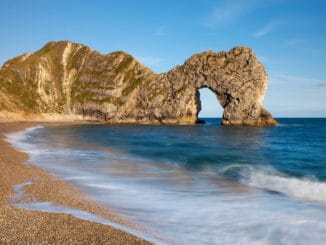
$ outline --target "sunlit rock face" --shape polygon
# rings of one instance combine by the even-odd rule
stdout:
[[[209,87],[216,95],[221,105],[224,109],[222,124],[227,125],[242,125],[265,126],[276,125],[277,123],[266,109],[261,104],[267,88],[268,78],[263,66],[256,58],[251,49],[243,47],[237,47],[227,52],[214,53],[210,51],[193,55],[182,66],[178,66],[166,73],[158,74],[145,67],[132,56],[123,52],[116,52],[104,55],[83,45],[64,41],[60,42],[51,42],[35,53],[27,53],[6,62],[0,70],[0,117],[10,117],[14,119],[39,120],[98,120],[110,123],[141,123],[164,124],[195,124],[200,110],[199,88]]]

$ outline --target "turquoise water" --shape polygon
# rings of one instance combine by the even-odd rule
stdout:
[[[220,119],[206,119],[206,125],[183,126],[122,125],[118,126],[94,125],[56,126],[38,127],[8,136],[10,141],[18,148],[30,154],[30,160],[83,189],[95,200],[116,210],[123,215],[139,223],[151,233],[168,240],[172,244],[323,244],[326,240],[326,119],[279,119],[281,126],[265,128],[245,127],[224,127],[219,125]]]

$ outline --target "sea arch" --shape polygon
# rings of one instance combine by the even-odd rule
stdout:
[[[266,109],[263,108],[262,103],[267,88],[268,78],[263,66],[257,59],[251,49],[243,47],[237,47],[227,52],[214,53],[210,51],[194,55],[187,60],[182,66],[178,66],[170,71],[160,75],[159,84],[168,84],[167,90],[163,88],[166,93],[164,96],[165,100],[161,106],[163,109],[168,108],[169,110],[163,110],[160,114],[163,118],[162,122],[190,123],[194,123],[198,121],[198,115],[201,107],[200,102],[200,98],[198,90],[202,88],[209,88],[216,96],[223,109],[222,125],[240,125],[263,126],[276,125],[277,123]],[[167,106],[163,105],[167,102]]]

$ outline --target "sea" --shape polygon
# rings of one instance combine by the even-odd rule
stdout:
[[[29,154],[30,158],[26,164],[34,163],[85,191],[93,201],[114,210],[124,217],[137,223],[146,230],[148,236],[154,236],[157,244],[322,244],[326,244],[326,118],[278,118],[280,126],[270,127],[236,127],[220,126],[221,118],[204,118],[206,124],[173,126],[167,125],[61,125],[36,126],[7,136],[9,141],[17,148]]]

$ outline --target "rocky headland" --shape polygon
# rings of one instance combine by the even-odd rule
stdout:
[[[145,67],[132,56],[124,52],[115,52],[105,55],[91,49],[87,46],[66,41],[47,43],[43,48],[33,53],[27,53],[7,61],[0,70],[0,118],[9,120],[65,121],[80,120],[94,120],[110,123],[140,123],[163,124],[195,124],[198,120],[198,114],[201,108],[199,89],[205,87],[213,91],[224,110],[222,124],[227,125],[271,126],[278,124],[269,112],[261,106],[267,88],[268,78],[263,65],[259,62],[251,49],[244,47],[236,47],[227,52],[216,53],[209,51],[191,56],[183,65],[177,66],[166,73],[158,74]]]

